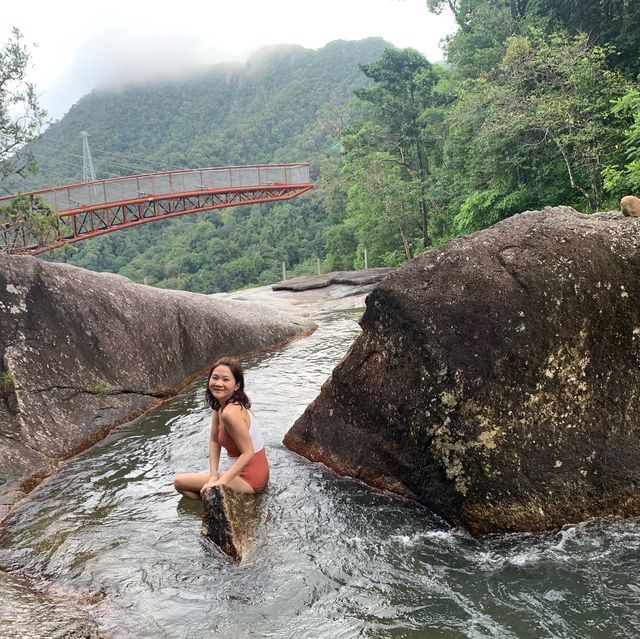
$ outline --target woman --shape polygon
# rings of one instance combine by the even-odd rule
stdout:
[[[217,485],[224,485],[236,491],[246,493],[255,493],[263,491],[268,483],[269,469],[264,446],[264,440],[255,416],[249,410],[251,403],[244,390],[244,374],[239,362],[231,358],[222,358],[215,363],[209,374],[206,391],[206,401],[213,410],[209,448],[209,472],[177,474],[174,480],[174,487],[185,497],[196,500],[201,498],[206,490]],[[218,470],[221,448],[225,448],[231,464],[227,470],[219,474]]]

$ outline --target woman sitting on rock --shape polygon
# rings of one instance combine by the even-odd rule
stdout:
[[[217,485],[224,485],[236,491],[246,493],[256,493],[265,490],[269,477],[269,468],[264,446],[264,440],[256,418],[249,410],[251,403],[244,390],[244,375],[240,363],[236,360],[225,357],[215,363],[209,374],[206,391],[206,401],[213,410],[209,448],[209,472],[177,474],[174,480],[175,489],[186,497],[192,499],[200,499],[206,490]],[[221,448],[225,448],[231,464],[229,468],[220,474],[218,470]]]

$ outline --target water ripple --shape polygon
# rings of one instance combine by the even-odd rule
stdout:
[[[356,313],[329,314],[313,336],[247,361],[247,389],[264,428],[273,479],[263,500],[256,538],[244,561],[238,566],[200,536],[200,506],[177,498],[171,484],[174,472],[205,467],[210,414],[203,404],[203,380],[196,382],[180,396],[116,432],[89,451],[66,464],[59,474],[36,489],[13,519],[0,544],[0,563],[13,572],[0,572],[1,625],[15,636],[50,637],[77,624],[99,623],[103,636],[144,638],[204,636],[225,639],[253,637],[304,638],[500,639],[612,637],[640,637],[640,521],[604,520],[566,527],[550,535],[500,535],[478,540],[448,526],[429,512],[333,473],[288,451],[281,443],[286,432],[316,394],[359,331]],[[68,590],[74,603],[63,607],[64,598],[26,588],[21,574]],[[98,604],[93,601],[96,592],[105,593]]]

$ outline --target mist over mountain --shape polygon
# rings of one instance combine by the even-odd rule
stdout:
[[[320,121],[329,105],[342,105],[352,99],[354,89],[365,84],[365,79],[357,65],[375,60],[390,44],[377,38],[356,42],[334,41],[318,51],[295,45],[269,46],[252,54],[246,63],[221,63],[208,68],[192,67],[177,80],[173,75],[167,80],[95,90],[78,101],[61,120],[51,125],[33,146],[39,172],[15,184],[20,190],[78,180],[82,173],[81,150],[80,131],[88,131],[97,177],[101,178],[132,173],[128,169],[160,170],[169,166],[198,167],[234,164],[307,160],[336,141],[323,138]],[[141,158],[145,161],[129,168],[124,156]],[[123,156],[119,163],[109,153],[119,153]]]
[[[279,162],[311,161],[313,174],[317,176],[319,161],[339,152],[338,130],[349,118],[349,105],[356,89],[367,83],[358,65],[373,62],[391,45],[378,37],[359,41],[335,41],[316,51],[295,45],[272,46],[255,52],[244,64],[230,63],[190,69],[180,79],[172,78],[151,84],[146,83],[93,91],[78,101],[61,120],[51,125],[32,147],[39,171],[10,185],[21,191],[82,180],[81,130],[88,132],[97,178],[170,169]],[[150,224],[79,243],[74,250],[52,256],[89,268],[117,272],[146,283],[210,292],[277,280],[282,260],[292,268],[316,263],[323,255],[323,231],[329,224],[315,193],[289,203],[236,208]]]

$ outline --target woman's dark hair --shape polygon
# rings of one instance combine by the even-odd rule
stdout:
[[[205,395],[205,402],[213,409],[218,411],[221,407],[219,402],[212,394],[209,387],[210,376],[217,367],[223,365],[229,368],[235,380],[239,387],[232,395],[228,403],[238,404],[249,410],[251,405],[250,401],[244,390],[244,373],[241,365],[238,360],[228,357],[223,357],[215,362],[208,374]]]

